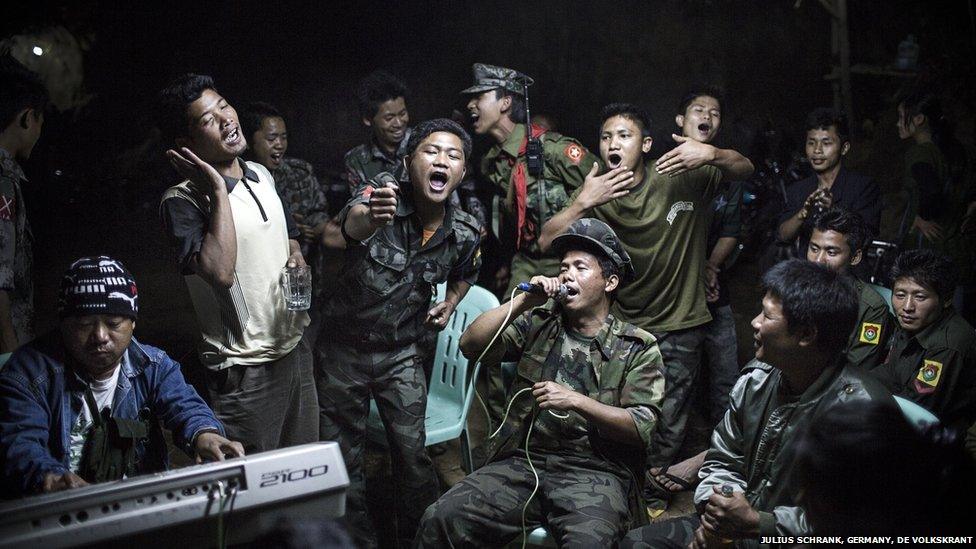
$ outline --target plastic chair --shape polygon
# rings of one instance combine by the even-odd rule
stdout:
[[[467,472],[473,471],[470,440],[466,421],[474,393],[474,385],[481,364],[475,364],[472,375],[468,376],[469,362],[460,352],[459,340],[466,328],[482,313],[498,306],[499,302],[491,292],[479,286],[472,286],[464,298],[458,305],[444,330],[438,336],[432,373],[428,391],[428,398],[425,422],[427,446],[455,439],[460,437],[462,444],[462,459]],[[375,404],[371,400],[369,417],[367,421],[367,437],[372,441],[386,445],[386,433]],[[446,290],[446,283],[437,286],[437,301],[443,300]]]
[[[875,290],[885,301],[891,313],[895,314],[891,299],[892,297],[892,292],[889,288],[882,286],[874,284],[869,284],[869,286]]]

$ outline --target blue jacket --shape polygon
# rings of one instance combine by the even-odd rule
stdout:
[[[65,351],[58,332],[54,331],[19,348],[0,371],[0,462],[3,492],[10,495],[20,495],[40,491],[46,473],[69,471],[70,431],[79,414],[85,386],[84,382],[72,368],[66,366]],[[174,443],[193,456],[192,443],[196,434],[205,429],[215,429],[223,436],[223,426],[194,389],[185,382],[178,364],[159,349],[138,343],[133,337],[128,348],[128,360],[123,360],[112,408],[112,417],[138,420],[140,410],[147,409],[173,434]],[[168,463],[166,445],[143,440],[136,449],[138,473],[154,472]]]

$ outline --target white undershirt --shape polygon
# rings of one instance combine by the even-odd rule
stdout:
[[[83,447],[89,431],[93,423],[93,419],[86,400],[83,395],[81,410],[75,423],[72,427],[70,435],[70,465],[73,472],[78,473]],[[107,407],[109,408],[113,405],[115,392],[118,382],[120,372],[121,361],[107,378],[99,380],[92,380],[90,385],[99,413]]]

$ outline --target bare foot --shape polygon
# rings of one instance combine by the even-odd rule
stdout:
[[[658,467],[650,469],[650,473],[659,484],[666,489],[672,492],[678,492],[691,489],[696,485],[699,479],[698,473],[703,464],[706,452],[704,451],[685,460],[670,466],[662,473],[662,468]]]

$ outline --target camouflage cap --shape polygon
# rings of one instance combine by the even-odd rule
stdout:
[[[605,222],[592,218],[583,218],[573,222],[566,231],[553,239],[552,247],[557,253],[562,254],[568,249],[572,249],[574,243],[584,243],[586,248],[592,248],[594,244],[608,258],[617,266],[621,273],[621,284],[625,283],[633,279],[635,274],[631,259],[626,251],[622,246],[615,232]]]
[[[530,86],[534,82],[531,78],[513,69],[479,63],[475,63],[473,67],[474,85],[461,91],[461,95],[472,94],[478,94],[495,89],[502,88],[511,92],[524,95],[526,86]]]

